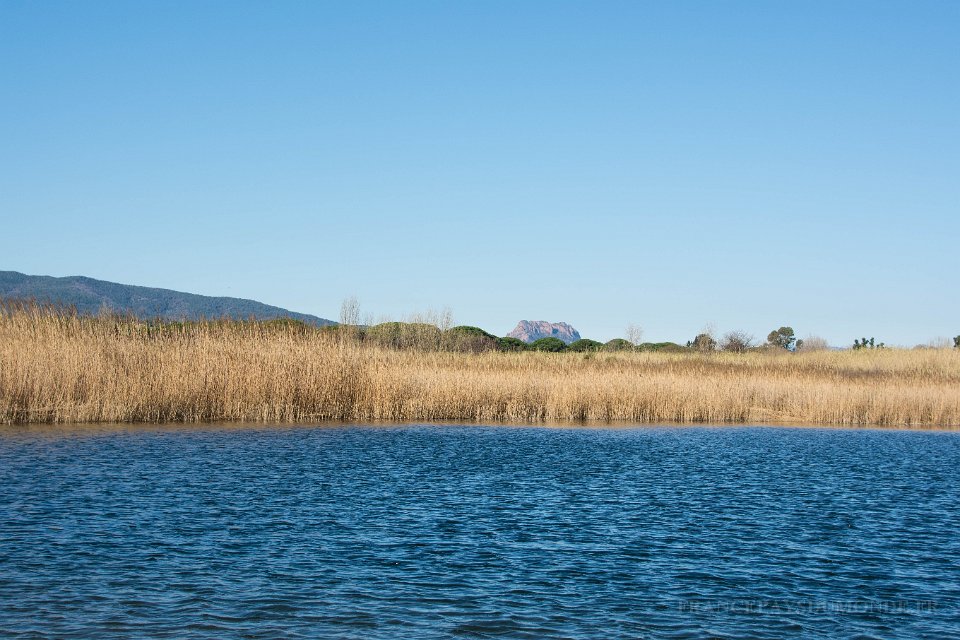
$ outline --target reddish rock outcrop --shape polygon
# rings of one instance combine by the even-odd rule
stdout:
[[[528,343],[531,343],[539,339],[549,337],[556,337],[568,344],[580,339],[581,337],[577,330],[568,324],[563,322],[557,323],[552,323],[545,321],[529,321],[523,320],[518,323],[517,327],[508,334],[508,337],[516,338]]]

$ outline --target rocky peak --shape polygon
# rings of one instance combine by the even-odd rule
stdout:
[[[542,338],[551,337],[556,337],[568,344],[580,339],[581,337],[577,330],[568,324],[563,322],[557,323],[552,323],[544,321],[531,321],[521,320],[515,328],[507,336],[522,340],[527,343],[531,343]]]

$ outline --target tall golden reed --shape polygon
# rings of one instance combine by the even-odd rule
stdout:
[[[86,317],[35,305],[0,306],[0,423],[77,422],[247,421],[301,423],[329,421],[439,421],[541,423],[595,421],[617,423],[787,423],[929,427],[960,427],[960,352],[953,350],[889,350],[769,354],[547,353],[462,353],[389,350],[357,343],[338,334],[282,323],[212,321],[187,325],[144,323],[132,318]]]

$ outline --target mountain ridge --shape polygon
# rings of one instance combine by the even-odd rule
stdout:
[[[290,318],[318,326],[334,325],[334,321],[307,314],[299,313],[250,299],[221,296],[208,296],[168,289],[124,284],[81,276],[69,276],[61,277],[23,274],[15,271],[0,271],[0,299],[33,299],[39,302],[72,305],[81,313],[95,314],[105,307],[117,313],[131,313],[142,318],[160,318],[172,320],[197,320],[201,318],[228,318],[266,320],[278,318]]]
[[[581,339],[579,332],[570,325],[564,322],[552,323],[545,321],[533,321],[521,320],[518,325],[506,336],[519,339],[529,344],[539,339],[550,337],[555,337],[568,344]]]

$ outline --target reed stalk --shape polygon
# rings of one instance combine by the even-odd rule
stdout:
[[[189,324],[152,322],[113,316],[88,317],[37,304],[0,305],[0,423],[177,422],[236,421],[281,423],[442,421],[533,424],[595,421],[606,423],[800,423],[814,425],[876,425],[906,427],[960,427],[960,350],[885,350],[799,353],[559,353],[468,353],[393,349],[361,343],[338,334],[281,322],[209,321]]]

